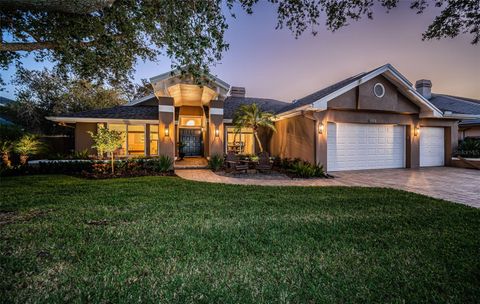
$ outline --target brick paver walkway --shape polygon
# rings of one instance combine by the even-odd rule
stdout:
[[[182,178],[190,180],[218,183],[252,185],[273,186],[354,186],[377,187],[389,187],[418,193],[475,207],[480,209],[480,170],[465,169],[444,167],[437,167],[433,168],[411,169],[397,169],[371,170],[336,172],[332,174],[337,177],[333,179],[289,179],[266,175],[260,179],[258,177],[252,178],[248,176],[238,177],[221,176],[214,173],[209,170],[179,170],[175,173]]]

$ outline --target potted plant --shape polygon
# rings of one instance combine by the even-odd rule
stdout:
[[[20,164],[23,166],[27,165],[29,157],[33,155],[38,155],[44,151],[44,144],[40,141],[36,135],[24,134],[14,145],[14,151],[20,155]]]
[[[177,144],[178,148],[179,156],[180,161],[181,159],[182,161],[185,156],[184,147],[187,145],[180,141]]]

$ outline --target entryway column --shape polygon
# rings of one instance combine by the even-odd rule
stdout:
[[[327,114],[327,110],[322,112],[317,112],[313,114],[315,121],[314,133],[315,139],[315,160],[316,164],[320,164],[323,165],[325,171],[329,170],[328,169],[327,164],[327,129],[328,125]]]
[[[210,103],[209,113],[208,136],[209,152],[209,156],[218,155],[223,156],[224,152],[224,126],[223,122],[224,108],[224,102],[221,100],[212,100]]]
[[[175,131],[175,111],[174,102],[173,98],[167,97],[160,97],[159,100],[159,155],[165,155],[171,157],[173,161],[175,154],[175,144],[176,140]]]

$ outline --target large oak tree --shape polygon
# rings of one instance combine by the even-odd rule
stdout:
[[[24,54],[34,53],[37,60],[48,60],[55,63],[59,71],[72,72],[82,78],[113,82],[124,80],[130,76],[137,60],[156,60],[161,53],[171,57],[176,65],[196,77],[207,71],[210,65],[220,60],[223,52],[229,47],[223,36],[228,26],[225,14],[233,14],[232,8],[236,3],[249,13],[253,13],[258,0],[194,0],[188,1],[166,0],[87,0],[69,1],[55,0],[56,5],[49,5],[50,1],[18,0],[0,0],[0,67],[6,68],[13,63],[21,64]],[[278,28],[288,28],[297,37],[307,31],[315,34],[322,22],[328,30],[334,31],[362,18],[372,18],[374,5],[378,4],[389,10],[394,9],[401,0],[267,0],[278,12]],[[478,44],[480,35],[480,0],[436,0],[432,4],[425,0],[410,0],[411,8],[421,14],[429,5],[440,7],[441,11],[423,34],[423,39],[438,39],[466,34],[472,35],[472,44]],[[71,8],[72,3],[80,4],[80,9]]]

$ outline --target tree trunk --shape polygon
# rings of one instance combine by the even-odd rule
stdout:
[[[112,171],[112,175],[114,175],[114,154],[115,153],[111,152],[111,161]]]
[[[263,152],[263,147],[259,138],[258,135],[257,131],[254,131],[254,135],[258,143],[260,150],[260,152]]]
[[[28,157],[30,156],[26,155],[20,155],[20,164],[22,165],[26,165],[28,161]]]
[[[2,160],[3,164],[7,167],[10,167],[11,163],[9,159],[9,153],[3,153],[2,156]]]

